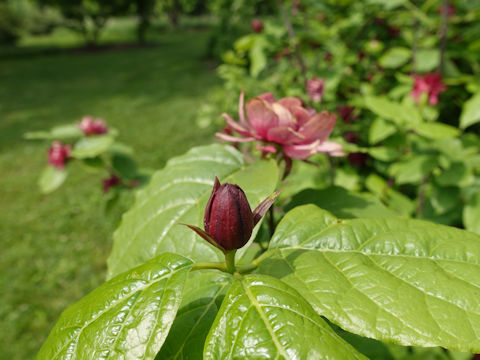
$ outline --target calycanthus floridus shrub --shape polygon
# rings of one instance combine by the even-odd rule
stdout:
[[[114,236],[114,246],[108,261],[108,281],[75,304],[66,309],[38,354],[39,359],[366,359],[367,347],[378,349],[399,345],[421,347],[443,347],[442,356],[461,352],[480,352],[480,236],[466,231],[420,220],[391,216],[387,209],[376,217],[343,219],[313,204],[293,206],[282,193],[295,194],[295,182],[288,182],[290,167],[331,146],[339,156],[342,148],[327,141],[337,117],[329,112],[312,113],[295,97],[275,101],[271,97],[261,96],[247,102],[246,116],[241,102],[239,124],[226,115],[227,132],[219,135],[225,139],[256,144],[244,153],[231,146],[217,144],[194,148],[183,155],[171,159],[164,168],[153,175],[149,184],[137,192],[135,204],[124,216]],[[56,144],[63,157],[70,151]]]

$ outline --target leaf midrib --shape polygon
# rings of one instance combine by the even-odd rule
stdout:
[[[147,286],[141,286],[132,291],[127,294],[120,300],[109,306],[100,312],[91,319],[81,327],[76,337],[68,340],[57,353],[53,356],[52,360],[55,360],[65,348],[68,345],[77,339],[74,349],[73,348],[72,353],[76,352],[76,349],[78,345],[79,339],[83,331],[90,325],[103,315],[107,313],[118,305],[123,303],[136,293],[145,291],[147,289],[151,286],[167,278],[170,278],[173,274],[182,270],[189,265],[188,264],[182,265],[176,269],[172,269],[168,267],[171,270],[163,276],[157,278],[151,282],[144,284]],[[134,282],[139,281],[143,281],[140,279],[132,279]],[[131,307],[135,306],[135,302]]]

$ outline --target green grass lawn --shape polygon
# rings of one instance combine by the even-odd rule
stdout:
[[[137,160],[142,167],[159,168],[172,156],[183,153],[192,146],[211,142],[214,129],[201,130],[195,124],[196,112],[202,104],[208,103],[210,95],[219,85],[219,81],[202,57],[209,34],[208,28],[185,26],[176,32],[160,27],[150,34],[151,46],[98,52],[76,52],[64,49],[74,45],[81,45],[81,39],[66,30],[59,30],[48,37],[23,39],[20,47],[0,57],[0,235],[2,246],[0,257],[0,350],[0,359],[29,359],[33,358],[63,309],[100,284],[104,278],[107,257],[111,248],[115,219],[103,214],[104,196],[101,190],[101,175],[84,171],[74,165],[66,184],[56,192],[46,196],[40,194],[36,185],[37,178],[46,161],[46,143],[24,141],[21,136],[24,132],[50,128],[55,125],[79,121],[86,114],[104,118],[121,132],[119,140],[135,147]],[[134,40],[134,22],[125,20],[111,23],[103,39],[110,42]],[[52,46],[57,47],[55,51],[45,51]]]

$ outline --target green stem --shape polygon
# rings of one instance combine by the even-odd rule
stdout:
[[[237,268],[237,272],[241,274],[248,273],[254,270],[258,267],[258,264],[252,263],[250,263],[250,264],[238,266]]]
[[[192,270],[213,269],[217,269],[226,272],[227,270],[226,264],[223,262],[198,262],[193,265]]]
[[[225,260],[226,270],[224,271],[231,273],[232,275],[235,271],[236,270],[235,265],[235,255],[237,250],[232,250],[226,253],[225,254]]]

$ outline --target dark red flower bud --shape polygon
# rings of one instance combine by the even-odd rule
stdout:
[[[368,157],[365,153],[360,153],[356,152],[358,153],[352,153],[348,154],[348,160],[352,166],[361,168],[365,166],[367,161]]]
[[[263,24],[261,20],[257,19],[253,19],[251,22],[251,27],[254,32],[259,33],[263,31]]]
[[[252,233],[254,220],[254,216],[243,190],[237,185],[226,183],[220,186],[218,182],[214,188],[206,208],[204,219],[204,229],[214,240],[226,250],[231,250],[243,247],[248,241]]]
[[[351,132],[347,132],[344,136],[345,140],[350,143],[355,143],[355,144],[359,142],[359,138],[357,133],[353,131],[349,131]]]
[[[107,193],[108,192],[110,188],[120,185],[121,181],[121,179],[117,176],[114,174],[113,173],[110,177],[102,180],[103,189],[104,193]]]
[[[272,205],[278,195],[278,191],[261,202],[253,212],[242,189],[237,185],[226,183],[222,185],[216,177],[214,186],[209,200],[206,207],[204,218],[204,230],[196,226],[185,224],[208,242],[220,249],[225,253],[243,247],[250,239],[253,229]]]

